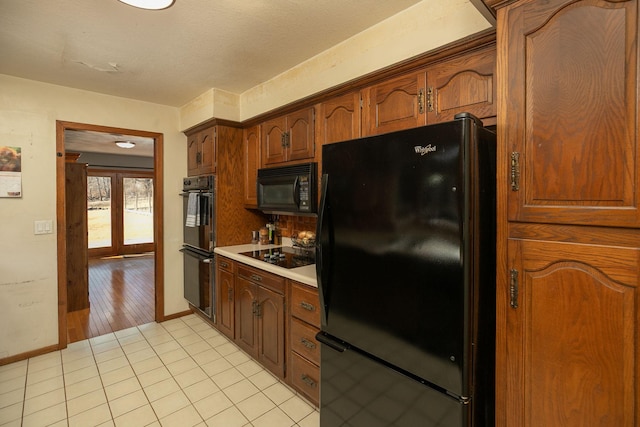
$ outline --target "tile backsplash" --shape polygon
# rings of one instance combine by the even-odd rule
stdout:
[[[272,218],[273,220],[278,219],[278,225],[282,232],[282,237],[291,237],[293,231],[315,231],[316,229],[317,217],[288,216],[290,215],[279,215]]]

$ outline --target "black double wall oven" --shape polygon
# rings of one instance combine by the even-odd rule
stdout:
[[[215,238],[215,175],[206,175],[205,176],[189,177],[183,179],[183,191],[181,195],[183,199],[183,244],[180,250],[184,255],[184,296],[190,304],[215,321],[215,289],[214,284],[215,260],[214,256]]]

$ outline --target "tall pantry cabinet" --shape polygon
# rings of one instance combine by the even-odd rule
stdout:
[[[498,213],[496,426],[636,426],[640,421],[640,316],[639,312],[640,256],[640,151],[638,145],[638,0],[522,0],[491,2],[497,9],[498,141]]]

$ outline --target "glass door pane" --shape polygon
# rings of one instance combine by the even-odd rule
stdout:
[[[127,245],[145,243],[153,243],[154,238],[153,231],[153,178],[132,177],[134,178],[123,177],[123,203],[124,213],[123,217],[124,231],[124,244]]]
[[[110,176],[88,176],[87,195],[88,223],[88,248],[103,248],[112,246],[112,211],[111,196],[112,184]]]

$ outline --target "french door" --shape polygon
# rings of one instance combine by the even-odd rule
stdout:
[[[154,250],[153,195],[153,172],[88,169],[87,192],[88,249],[90,257],[123,255],[128,254],[150,252]]]

